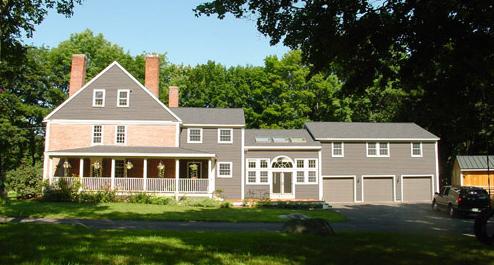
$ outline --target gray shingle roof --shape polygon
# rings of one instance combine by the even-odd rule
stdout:
[[[125,146],[103,145],[97,145],[95,146],[80,148],[60,150],[54,151],[49,151],[52,153],[63,153],[86,154],[114,154],[118,153],[141,154],[188,154],[188,155],[192,154],[203,155],[209,153],[200,151],[175,147],[162,147],[140,146]]]
[[[305,124],[306,127],[316,139],[422,139],[439,140],[438,137],[414,123],[390,123],[356,122],[310,122]]]
[[[322,146],[319,142],[313,140],[313,139],[306,129],[246,129],[245,132],[245,145],[248,146]],[[256,137],[282,137],[280,138],[286,137],[297,138],[299,137],[307,139],[305,143],[292,143],[294,142],[286,143],[272,143],[274,142],[266,143],[260,143],[256,142]]]
[[[210,124],[233,125],[245,125],[244,111],[240,108],[196,108],[180,107],[178,108],[171,108],[171,111],[181,118],[184,124]]]
[[[487,156],[484,156],[477,155],[473,156],[457,156],[456,158],[458,162],[461,169],[487,169]],[[494,157],[493,155],[489,155],[489,161],[490,169],[494,169]]]

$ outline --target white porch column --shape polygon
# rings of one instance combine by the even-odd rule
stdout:
[[[49,165],[48,172],[48,181],[50,185],[52,185],[53,179],[53,159],[51,156],[49,159],[48,167]]]
[[[181,160],[176,159],[175,162],[175,199],[178,200],[179,186],[180,167],[179,161]]]
[[[112,159],[111,164],[111,189],[114,190],[115,188],[115,159]]]
[[[143,161],[143,190],[146,191],[147,191],[147,159],[146,157]]]
[[[84,168],[84,159],[82,158],[80,158],[79,173],[80,181],[81,189],[80,187],[81,191],[83,188],[83,184]]]
[[[213,175],[214,173],[212,159],[209,159],[208,162],[208,170],[209,168],[208,177],[208,184],[209,182],[208,189],[208,193],[212,194],[215,190],[214,175]]]

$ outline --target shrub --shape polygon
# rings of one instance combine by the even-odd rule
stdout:
[[[264,201],[261,201],[257,202],[256,207],[261,208],[272,208],[293,209],[304,209],[308,210],[313,209],[322,209],[324,204],[325,203],[317,202],[278,202]]]
[[[150,204],[163,205],[173,205],[175,202],[174,198],[168,197],[150,195],[145,193],[138,193],[129,196],[126,201],[130,202],[131,203]]]
[[[181,198],[179,204],[186,206],[195,207],[217,207],[221,204],[218,201],[210,198],[196,199],[191,199],[185,196]]]
[[[62,179],[57,182],[50,185],[45,185],[45,189],[43,195],[43,200],[49,201],[66,202],[74,202],[78,201],[79,197],[80,182],[79,182],[78,178],[75,178],[72,184],[68,183],[66,180]]]
[[[78,202],[83,203],[102,203],[117,202],[118,198],[115,190],[107,189],[106,189],[102,191],[90,192],[92,191],[80,192]]]
[[[18,199],[25,199],[37,197],[41,196],[42,190],[42,169],[40,164],[38,163],[33,166],[27,161],[23,161],[21,165],[17,169],[6,172],[6,189],[10,191],[14,191]]]
[[[230,202],[223,202],[222,204],[221,202],[220,208],[230,208],[232,207],[232,203]]]

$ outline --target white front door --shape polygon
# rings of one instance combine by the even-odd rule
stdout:
[[[293,187],[293,181],[292,176],[293,176],[292,172],[273,172],[272,175],[272,183],[271,196],[269,197],[276,199],[276,198],[283,199],[294,198]]]

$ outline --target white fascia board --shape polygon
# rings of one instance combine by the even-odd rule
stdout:
[[[206,158],[215,157],[215,154],[194,154],[172,153],[117,153],[119,152],[109,153],[104,152],[96,153],[98,152],[92,153],[87,153],[67,152],[46,152],[50,156],[74,156],[78,157],[85,156],[83,157],[98,156],[112,156],[117,157],[115,156],[128,157],[173,157],[202,158]]]
[[[96,124],[100,125],[111,124],[123,124],[128,125],[126,124],[134,125],[132,124],[143,125],[174,125],[180,123],[176,121],[151,120],[96,120],[64,119],[54,119],[49,121],[52,124]]]
[[[441,139],[439,138],[315,138],[315,140],[322,141],[343,141],[341,142],[350,141],[437,141]]]
[[[321,146],[244,146],[245,150],[321,150]]]
[[[479,172],[484,171],[488,171],[487,169],[460,169],[461,172],[474,171],[481,171]],[[489,170],[490,173],[490,171],[494,171],[494,168],[490,168]]]
[[[231,128],[242,128],[246,126],[243,124],[187,124],[183,123],[182,126],[185,127],[202,127],[207,128],[212,127],[216,128],[220,127]]]

